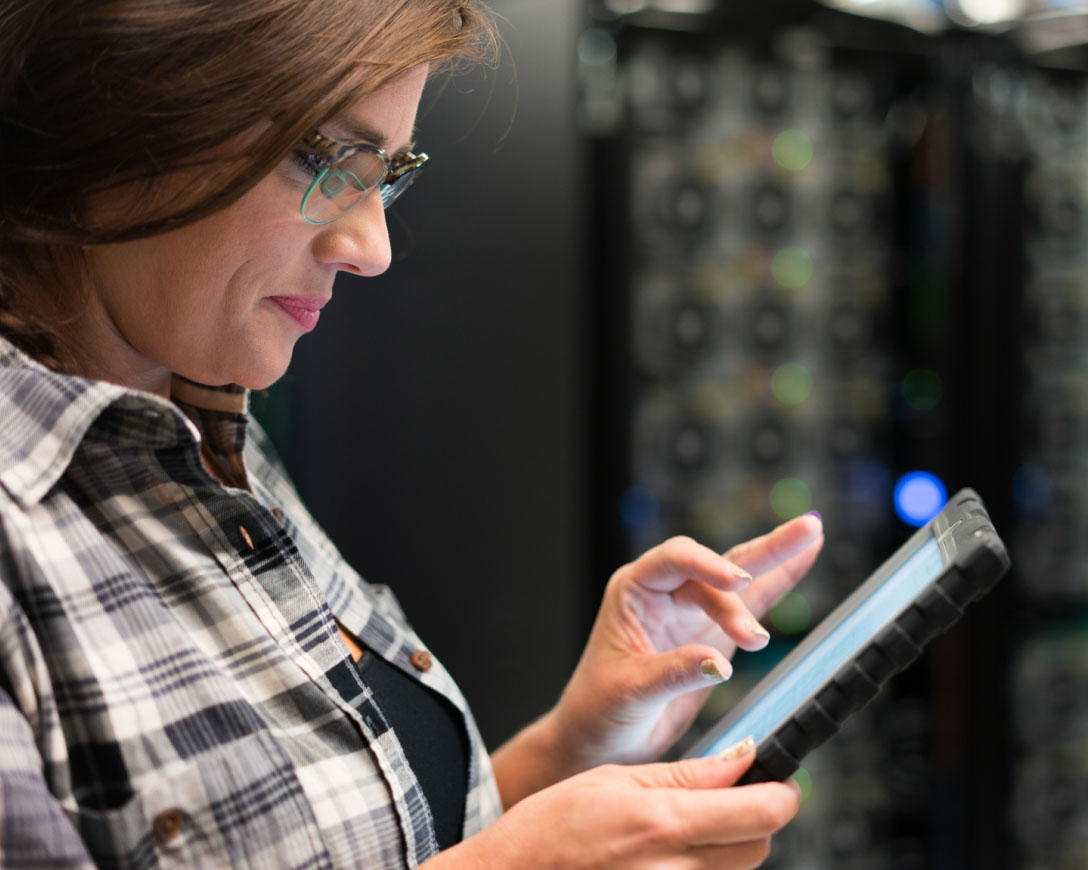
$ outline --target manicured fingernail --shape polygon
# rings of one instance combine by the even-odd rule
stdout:
[[[752,578],[749,572],[748,572],[736,564],[727,561],[726,564],[727,570],[736,577],[749,583],[752,583]]]
[[[708,658],[702,661],[699,666],[700,671],[704,677],[713,682],[722,682],[728,679],[728,676],[722,672],[716,660]]]
[[[809,510],[806,515],[810,515],[814,516],[822,521],[822,514],[817,510]]]
[[[770,639],[770,634],[767,629],[754,619],[748,619],[745,624],[746,629],[751,633],[768,640]]]
[[[732,761],[737,760],[743,757],[753,750],[755,745],[753,736],[748,736],[720,753],[719,758],[724,761]]]

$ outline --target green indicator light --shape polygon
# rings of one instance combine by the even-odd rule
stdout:
[[[772,157],[779,166],[790,171],[800,171],[806,168],[813,160],[814,148],[811,137],[802,130],[790,129],[781,132],[776,136],[772,145]]]
[[[798,405],[804,402],[811,395],[813,387],[813,379],[809,370],[804,365],[793,363],[788,363],[778,367],[774,372],[771,381],[771,390],[776,399],[785,405]]]
[[[790,777],[799,785],[801,792],[801,798],[802,802],[808,799],[812,792],[813,788],[813,780],[811,774],[803,767],[799,767],[797,771]]]
[[[805,286],[813,276],[814,266],[813,260],[808,251],[801,247],[792,246],[781,249],[777,252],[772,262],[772,274],[775,280],[782,286],[788,289],[799,289]]]
[[[770,495],[770,505],[775,514],[784,519],[789,519],[808,512],[812,506],[812,495],[808,486],[798,478],[787,478],[778,482],[772,487]]]
[[[773,627],[784,634],[795,635],[806,632],[812,626],[812,609],[807,599],[797,592],[790,592],[769,611],[768,617]]]
[[[935,409],[940,403],[943,397],[944,388],[942,378],[935,372],[928,369],[917,369],[910,372],[904,377],[901,387],[901,392],[906,404],[914,410],[927,411]]]

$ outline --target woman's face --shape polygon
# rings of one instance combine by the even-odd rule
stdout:
[[[338,220],[316,227],[301,218],[299,204],[313,177],[291,157],[238,201],[220,212],[180,229],[146,239],[86,249],[93,287],[90,305],[71,338],[88,375],[166,395],[171,371],[206,385],[235,383],[255,389],[265,388],[285,373],[298,337],[316,327],[320,309],[331,299],[334,276],[339,271],[374,277],[389,268],[391,254],[381,197],[375,192]],[[422,66],[407,72],[320,129],[323,134],[345,141],[367,139],[393,155],[409,146],[428,68]]]

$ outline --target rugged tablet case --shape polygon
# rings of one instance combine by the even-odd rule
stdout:
[[[979,495],[971,489],[963,489],[950,499],[943,511],[918,531],[881,567],[901,565],[931,535],[935,535],[945,565],[940,575],[847,664],[821,686],[778,729],[758,743],[756,761],[739,783],[784,780],[797,770],[804,756],[830,738],[841,726],[846,718],[869,702],[891,677],[903,670],[919,656],[924,646],[959,619],[968,605],[988,592],[1005,574],[1010,564],[1005,546],[994,529]],[[845,600],[754,688],[749,697],[754,699],[818,643],[862,599],[887,575],[880,569]],[[742,700],[736,709],[687,754],[699,755],[729,723],[751,706]]]

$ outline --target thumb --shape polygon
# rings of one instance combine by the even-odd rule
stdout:
[[[732,676],[732,665],[722,653],[713,647],[704,645],[689,645],[654,655],[642,664],[640,700],[655,702],[666,701],[688,692],[710,688]]]
[[[627,768],[638,783],[646,788],[682,788],[695,789],[722,788],[734,785],[755,760],[755,744],[748,738],[720,755],[635,766]]]

